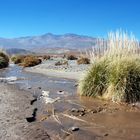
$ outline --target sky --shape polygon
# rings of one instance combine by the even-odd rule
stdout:
[[[9,38],[13,38],[17,37],[26,36],[39,35],[47,33],[60,34],[73,33],[82,35],[86,35],[96,37],[105,37],[109,31],[116,31],[117,29],[121,29],[129,32],[133,32],[138,39],[140,39],[140,0],[0,0],[0,37]]]

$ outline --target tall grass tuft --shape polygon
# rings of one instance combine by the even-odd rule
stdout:
[[[111,32],[108,36],[107,40],[105,40],[101,39],[93,49],[92,51],[88,53],[93,63],[86,74],[84,78],[80,81],[79,85],[80,93],[81,95],[97,97],[105,99],[107,99],[118,102],[133,102],[140,101],[140,61],[139,50],[140,52],[139,42],[133,35],[129,35],[126,33],[121,31],[117,31],[116,33]]]

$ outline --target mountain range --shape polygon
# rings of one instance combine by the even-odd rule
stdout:
[[[0,38],[0,48],[7,49],[15,48],[28,50],[36,52],[37,51],[44,51],[42,52],[49,50],[47,49],[52,49],[56,48],[58,49],[60,48],[65,50],[70,49],[81,49],[90,48],[94,45],[95,45],[97,39],[92,37],[82,35],[72,34],[57,35],[50,33],[46,33],[46,34],[38,36],[31,36],[15,38],[8,39],[6,38]]]

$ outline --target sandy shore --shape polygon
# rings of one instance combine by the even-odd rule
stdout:
[[[26,117],[30,117],[33,111],[34,107],[30,105],[30,101],[32,98],[31,94],[26,93],[28,92],[21,91],[15,88],[15,85],[11,86],[1,83],[0,82],[0,87],[1,91],[0,96],[0,111],[0,140],[40,140],[42,139],[49,140],[50,138],[46,131],[45,130],[39,122],[28,123],[26,120]]]
[[[88,69],[89,65],[78,65],[77,66],[76,61],[68,61],[69,65],[68,66],[64,65],[60,66],[55,66],[55,62],[59,61],[57,60],[49,60],[47,61],[46,61],[41,64],[34,67],[28,68],[25,69],[25,71],[31,72],[38,73],[53,77],[66,78],[68,79],[79,80],[84,76],[87,69]]]
[[[26,68],[25,71],[36,73],[38,73],[46,75],[52,77],[66,78],[69,79],[77,80],[81,79],[84,75],[84,72],[68,72],[60,70],[47,69],[37,68]]]

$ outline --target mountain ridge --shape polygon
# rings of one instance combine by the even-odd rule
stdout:
[[[59,48],[74,49],[78,49],[91,48],[96,43],[97,39],[97,38],[92,37],[84,35],[80,35],[72,33],[62,34],[64,35],[58,35],[50,33],[46,33],[46,34],[35,36],[29,36],[14,38],[4,38],[0,37],[0,48],[8,49],[11,48],[17,48],[31,50],[35,49],[35,50],[43,48],[47,49],[48,48]]]

